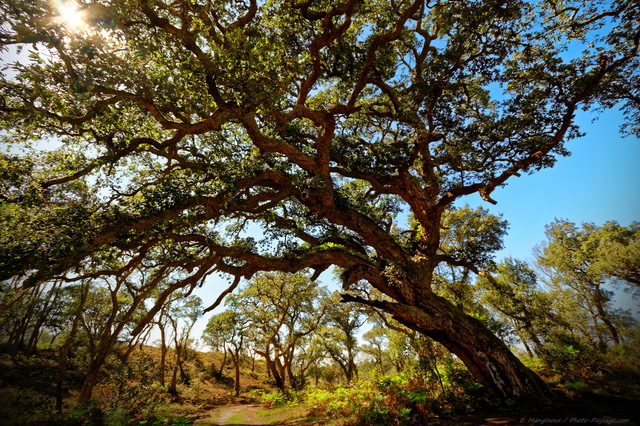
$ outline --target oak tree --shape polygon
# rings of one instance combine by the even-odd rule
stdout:
[[[557,288],[567,287],[573,291],[592,319],[594,327],[606,330],[604,334],[598,333],[599,347],[605,347],[609,341],[618,344],[622,339],[620,333],[621,323],[627,322],[624,313],[612,306],[614,291],[613,285],[624,283],[632,286],[626,290],[636,290],[639,257],[638,242],[638,223],[633,223],[628,227],[623,227],[615,222],[609,222],[602,226],[598,226],[592,223],[583,223],[580,227],[573,223],[565,220],[557,220],[546,227],[547,240],[538,249],[537,263],[543,268],[548,270],[551,282]]]
[[[2,247],[0,280],[18,276],[28,286],[81,273],[87,259],[102,252],[131,252],[129,266],[143,265],[145,257],[163,252],[168,266],[183,275],[174,287],[200,284],[215,270],[233,277],[233,286],[261,271],[297,272],[310,267],[318,274],[333,264],[342,269],[343,288],[367,283],[386,297],[375,301],[348,294],[344,299],[376,306],[409,328],[435,339],[457,355],[495,398],[542,400],[547,389],[486,326],[432,290],[435,269],[442,264],[471,268],[478,259],[465,252],[442,251],[442,217],[458,199],[476,192],[492,203],[491,193],[515,176],[552,166],[557,157],[568,153],[564,142],[580,134],[574,120],[578,110],[621,105],[630,119],[629,132],[637,132],[639,8],[638,2],[484,0],[471,2],[406,0],[338,1],[89,0],[80,4],[74,22],[50,0],[5,0],[0,8],[0,48],[30,51],[29,59],[17,61],[2,71],[0,109],[3,142],[42,149],[43,140],[62,145],[48,153],[4,156],[6,168],[15,163],[21,173],[3,172],[0,212],[4,229],[24,237]],[[263,239],[247,235],[246,229],[262,230]],[[412,213],[416,226],[407,226],[403,214]]]
[[[517,259],[507,258],[498,265],[492,277],[482,277],[478,283],[482,290],[482,299],[491,309],[496,311],[501,319],[510,325],[512,331],[524,346],[530,357],[545,355],[545,337],[550,333],[550,329],[565,325],[552,310],[552,297],[539,286],[535,271],[525,262]]]
[[[317,333],[321,336],[322,344],[326,352],[340,368],[344,374],[346,383],[350,383],[358,376],[358,368],[356,362],[356,358],[358,351],[358,344],[357,333],[359,328],[364,325],[368,315],[363,310],[351,305],[340,304],[340,295],[337,291],[332,293],[327,302],[328,304],[325,320],[326,326]]]
[[[240,311],[231,308],[211,317],[203,333],[203,340],[211,347],[220,347],[224,352],[228,352],[231,356],[235,370],[234,395],[239,397],[241,388],[240,379],[241,363],[241,359],[245,350],[245,344],[250,335],[249,329],[251,324],[249,318]]]
[[[241,313],[244,319],[249,322],[256,348],[255,352],[264,358],[268,371],[279,389],[284,390],[287,379],[292,388],[301,388],[303,378],[295,374],[295,365],[299,360],[300,350],[323,323],[328,301],[325,290],[303,273],[294,274],[274,273],[259,273],[239,292],[231,297],[227,303],[233,307],[233,311]]]

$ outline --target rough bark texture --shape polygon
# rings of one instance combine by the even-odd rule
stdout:
[[[441,344],[462,361],[472,374],[487,390],[498,401],[515,400],[527,403],[540,404],[548,403],[553,397],[548,387],[541,378],[528,368],[515,356],[501,339],[496,336],[480,321],[464,313],[449,301],[432,293],[427,293],[426,297],[414,301],[412,305],[394,302],[380,301],[366,301],[357,297],[346,295],[343,300],[369,304],[390,314],[400,323],[433,339]]]
[[[409,306],[396,303],[385,303],[387,311],[393,314],[394,318],[408,327],[414,329],[439,342],[459,358],[464,363],[475,378],[479,380],[494,397],[502,401],[513,399],[529,402],[547,402],[552,396],[547,386],[540,377],[523,365],[502,340],[489,331],[480,321],[465,314],[452,304],[443,298],[433,295],[430,299],[422,302],[417,306]]]
[[[0,279],[25,275],[25,285],[43,282],[80,266],[89,254],[109,249],[136,256],[128,268],[146,267],[142,261],[170,247],[177,257],[156,269],[148,288],[157,287],[174,268],[189,275],[168,286],[132,332],[135,337],[151,321],[174,290],[202,282],[213,271],[233,275],[234,283],[222,296],[259,271],[297,272],[311,267],[318,275],[333,264],[344,269],[345,287],[365,281],[392,301],[353,300],[375,306],[396,317],[403,324],[437,340],[459,357],[496,398],[542,400],[549,394],[545,386],[486,327],[432,292],[434,270],[443,262],[470,269],[486,262],[445,252],[441,245],[442,213],[463,197],[476,193],[491,204],[491,193],[514,176],[552,165],[555,155],[564,153],[564,141],[576,135],[575,116],[580,109],[631,99],[621,88],[635,77],[640,38],[634,2],[618,2],[590,22],[580,22],[582,13],[554,13],[543,26],[516,2],[382,2],[371,7],[349,0],[334,6],[310,2],[252,2],[247,12],[245,2],[137,2],[113,2],[114,24],[105,33],[114,32],[123,45],[102,38],[103,55],[88,54],[84,42],[50,43],[70,36],[61,25],[49,25],[48,8],[6,8],[7,24],[1,44],[51,44],[51,61],[13,68],[20,78],[4,81],[0,118],[18,143],[42,137],[85,138],[80,146],[89,146],[78,165],[48,177],[46,165],[33,188],[56,189],[85,177],[88,183],[113,173],[114,182],[131,180],[131,187],[104,195],[110,202],[86,208],[87,218],[76,231],[81,242],[59,235],[60,244],[42,244],[37,238],[19,258],[9,257]],[[273,227],[283,244],[282,255],[252,247],[235,236],[212,239],[210,225],[237,221]],[[566,62],[549,44],[587,39],[583,32],[610,21],[619,24],[611,34],[593,34],[617,44],[586,47],[584,57]],[[416,227],[402,227],[382,197],[396,197],[402,211],[411,213]],[[279,354],[270,359],[266,360],[279,388],[287,379]],[[123,158],[140,167],[140,182],[113,166]],[[23,346],[25,327],[16,329],[10,339]],[[493,84],[505,85],[505,93],[491,100]],[[267,44],[274,56],[256,54]],[[353,191],[352,182],[364,184],[362,194]],[[116,61],[124,52],[137,60]],[[614,341],[619,341],[614,327],[607,323]],[[22,195],[6,200],[20,206]],[[305,243],[288,248],[289,240]],[[49,201],[43,198],[42,209],[47,212]],[[381,12],[389,22],[377,21]],[[91,395],[83,389],[81,401]]]
[[[232,358],[235,370],[234,393],[237,398],[240,394],[241,387],[240,384],[240,353],[238,349],[234,351],[230,348],[227,348],[228,351]]]

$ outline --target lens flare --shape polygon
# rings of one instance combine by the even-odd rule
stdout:
[[[78,8],[77,4],[73,3],[60,3],[57,7],[61,23],[71,30],[78,30],[84,28],[87,24],[85,20],[84,12]]]

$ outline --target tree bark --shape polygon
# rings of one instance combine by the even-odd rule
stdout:
[[[276,365],[277,357],[275,361],[271,359],[269,352],[269,348],[267,347],[264,352],[258,351],[257,353],[263,356],[265,360],[268,372],[273,378],[275,382],[276,387],[282,391],[284,391],[285,386],[283,377],[280,373],[278,366]]]
[[[228,351],[232,358],[235,369],[234,395],[237,397],[240,395],[240,355],[237,347],[235,352],[228,348]]]
[[[605,310],[604,306],[604,302],[606,299],[603,293],[599,284],[594,284],[595,291],[595,295],[594,299],[597,311],[598,316],[607,328],[611,336],[613,341],[616,345],[620,345],[620,339],[617,331],[614,325],[610,320],[609,316]]]
[[[164,324],[163,325],[159,319],[158,324],[161,336],[161,355],[159,367],[159,373],[160,385],[164,388],[166,385],[165,372],[166,374],[166,362],[167,348],[165,331]]]
[[[273,377],[277,388],[284,392],[285,386],[285,381],[284,370],[280,361],[278,354],[274,354],[274,359],[271,358],[271,343],[268,341],[264,351],[260,351],[256,350],[256,353],[262,356],[265,360],[269,377]]]
[[[521,363],[501,339],[497,337],[483,324],[478,320],[465,314],[446,299],[432,293],[411,305],[391,302],[373,302],[349,296],[343,299],[369,304],[388,312],[400,323],[425,335],[440,343],[463,362],[472,374],[487,390],[495,398],[501,401],[512,400],[533,403],[546,403],[553,398],[550,390],[541,378]]]
[[[222,351],[223,357],[221,364],[216,376],[216,379],[220,379],[222,376],[225,365],[226,364],[227,352],[225,348],[224,347]]]
[[[177,383],[178,365],[176,364],[173,368],[172,376],[168,391],[168,393],[173,395],[177,395]]]
[[[109,349],[105,350],[101,350],[98,354],[90,363],[87,370],[81,391],[79,395],[78,400],[81,405],[86,405],[90,401],[93,390],[98,381],[98,375],[108,354]]]

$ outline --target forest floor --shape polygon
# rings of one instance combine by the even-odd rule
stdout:
[[[578,425],[615,425],[640,426],[640,402],[623,398],[586,394],[574,400],[567,400],[553,407],[546,407],[534,409],[518,409],[510,411],[480,412],[470,414],[433,418],[428,424],[439,426],[513,425],[530,426],[559,424]],[[340,419],[328,420],[310,419],[305,416],[306,411],[297,406],[288,405],[272,409],[267,408],[261,404],[250,403],[240,404],[232,404],[218,407],[208,412],[200,414],[194,424],[219,426],[226,425],[294,426],[338,425],[342,424]]]
[[[194,424],[205,425],[262,425],[260,426],[285,425],[293,426],[298,425],[311,425],[316,423],[306,417],[306,412],[297,407],[287,406],[273,409],[269,409],[260,404],[232,404],[219,407],[209,412],[195,420]]]
[[[570,425],[590,424],[599,425],[640,425],[640,385],[635,392],[612,392],[605,394],[597,391],[575,392],[555,386],[562,401],[554,406],[532,409],[523,408],[508,410],[493,407],[466,414],[451,414],[430,418],[428,424],[439,425],[547,425],[560,423]],[[276,405],[261,404],[251,397],[235,398],[230,396],[232,381],[228,383],[208,379],[203,381],[194,380],[192,388],[183,388],[177,398],[162,407],[175,419],[185,419],[199,425],[251,425],[314,426],[325,425],[338,426],[344,424],[344,419],[311,418],[305,403]],[[46,419],[56,419],[53,409],[55,390],[56,364],[55,359],[43,357],[22,357],[15,360],[5,356],[0,356],[0,425],[40,425],[51,424]],[[82,375],[77,371],[67,371],[64,390],[65,406],[72,401],[82,383]],[[243,387],[257,389],[266,386],[265,378],[246,375],[242,379]],[[95,390],[102,400],[112,396],[113,387],[109,386]],[[225,369],[225,377],[233,372]],[[154,351],[145,347],[146,354]],[[206,364],[212,362],[203,356]],[[148,421],[147,424],[161,424]]]

